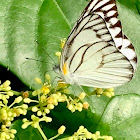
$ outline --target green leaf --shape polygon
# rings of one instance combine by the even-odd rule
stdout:
[[[134,94],[130,94],[126,95],[123,95],[117,96],[110,101],[103,114],[97,129],[101,131],[101,134],[105,134],[112,135],[114,139],[115,140],[125,140],[123,139],[132,140],[136,140],[140,139],[140,133],[139,135],[140,129],[140,95]]]
[[[139,15],[140,13],[140,0],[137,0],[136,4],[136,8],[137,8]]]

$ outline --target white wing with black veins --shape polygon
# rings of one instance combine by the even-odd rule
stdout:
[[[77,81],[77,84],[85,86],[103,88],[107,88],[119,86],[131,80],[136,69],[137,63],[137,59],[133,45],[131,43],[125,35],[123,34],[120,20],[117,18],[118,14],[116,4],[114,0],[92,0],[85,9],[76,23],[67,40],[62,52],[60,68],[62,72],[63,66],[67,62],[69,72],[74,76]]]

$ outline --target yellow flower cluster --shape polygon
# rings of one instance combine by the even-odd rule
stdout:
[[[2,100],[2,102],[6,105],[8,103],[8,99],[11,98],[9,97],[14,95],[15,94],[11,91],[10,82],[8,79],[7,81],[5,81],[2,85],[1,82],[0,83],[1,84],[0,87],[0,100]]]
[[[36,102],[37,103],[33,108],[32,106],[32,111],[37,113],[37,116],[43,116],[50,113],[50,110],[55,109],[53,108],[59,104],[59,102],[65,102],[67,103],[67,107],[71,112],[75,112],[77,110],[81,112],[83,108],[88,109],[89,105],[86,101],[86,103],[82,103],[81,100],[83,100],[86,95],[84,92],[79,95],[79,97],[73,99],[72,97],[67,95],[69,92],[68,85],[66,83],[60,82],[58,83],[57,87],[53,88],[50,83],[51,83],[51,79],[49,75],[47,73],[46,76],[45,75],[47,81],[43,85],[42,82],[39,78],[35,78],[35,81],[42,86],[41,87],[41,88],[32,92],[33,97],[34,96],[38,96],[38,100],[32,100],[29,98],[25,98],[24,101],[26,103]]]
[[[63,48],[67,39],[66,38],[62,38],[64,39],[61,39],[61,43],[60,47]]]
[[[22,128],[24,129],[26,128],[30,125],[39,130],[42,135],[43,133],[41,129],[40,130],[39,122],[43,121],[47,122],[47,123],[52,121],[52,119],[51,117],[47,117],[47,114],[49,114],[51,110],[55,108],[59,103],[60,102],[65,102],[67,103],[67,107],[71,112],[75,112],[76,110],[81,112],[83,108],[88,109],[89,105],[87,102],[83,103],[82,104],[82,100],[85,98],[86,94],[83,92],[77,97],[73,99],[71,96],[68,96],[69,90],[68,91],[68,86],[66,83],[60,82],[58,83],[57,87],[53,88],[50,83],[51,83],[51,79],[49,75],[47,74],[45,75],[46,79],[46,83],[45,81],[44,85],[40,78],[35,78],[35,80],[40,86],[41,84],[41,88],[36,90],[32,92],[32,96],[36,96],[38,98],[35,100],[33,100],[29,98],[24,98],[23,102],[27,104],[34,103],[36,103],[37,104],[31,107],[30,107],[33,113],[36,113],[36,117],[35,115],[30,116],[32,121],[30,121],[25,118],[23,119],[23,123]],[[62,129],[64,132],[65,128],[63,125],[58,131],[58,134],[50,139],[51,140],[57,137],[61,134],[62,134]],[[44,139],[46,139],[45,135],[43,135]]]
[[[44,140],[48,139],[47,138],[40,127],[39,123],[43,121],[47,123],[52,122],[52,118],[47,116],[51,111],[53,109],[61,102],[65,102],[67,103],[67,107],[72,113],[76,111],[80,112],[84,109],[88,109],[90,107],[89,106],[88,102],[83,102],[84,97],[85,99],[86,93],[83,93],[85,92],[80,93],[78,97],[74,97],[74,98],[68,94],[69,92],[68,85],[62,81],[58,82],[58,85],[54,87],[51,84],[51,80],[50,76],[47,74],[45,75],[46,79],[46,81],[44,84],[39,78],[35,78],[35,81],[40,85],[40,89],[34,90],[36,91],[30,92],[34,97],[35,95],[35,99],[31,99],[29,95],[29,92],[24,92],[24,94],[25,95],[16,97],[14,101],[9,105],[8,101],[10,97],[17,93],[14,92],[16,91],[12,91],[10,85],[10,81],[7,80],[7,81],[0,85],[0,121],[1,125],[0,134],[0,140],[12,140],[15,138],[16,130],[12,129],[10,129],[11,123],[14,119],[16,117],[27,114],[27,109],[32,111],[35,114],[31,116],[31,121],[26,118],[22,119],[23,123],[22,128],[25,129],[30,125],[33,127],[38,129]],[[110,136],[100,136],[100,132],[98,131],[94,134],[93,134],[87,130],[87,129],[82,126],[80,126],[77,132],[73,133],[75,134],[67,139],[71,140],[75,140],[82,139],[80,140],[91,139],[96,140],[98,139],[110,140],[114,139]],[[107,96],[110,97],[114,95],[114,89],[99,89],[99,88],[94,90],[99,97],[102,94]],[[66,128],[63,124],[58,130],[58,134],[55,136],[49,139],[48,140],[52,140],[57,138],[59,135],[63,134]],[[33,105],[29,103],[34,103],[34,107]]]
[[[0,140],[13,140],[15,138],[15,134],[18,132],[14,129],[9,129],[5,127],[7,126],[3,125],[2,124],[0,131]]]
[[[83,127],[85,126],[80,126],[78,130],[77,129],[77,133],[76,131],[73,136],[69,137],[68,140],[84,140],[88,139],[95,140],[101,139],[106,140],[113,140],[113,137],[111,136],[100,136],[100,132],[98,131],[95,132],[95,134],[93,134],[90,132],[85,128]]]
[[[22,128],[24,129],[28,127],[30,125],[35,128],[38,128],[39,126],[39,122],[43,121],[47,122],[51,122],[52,120],[52,118],[44,116],[41,118],[37,117],[34,115],[31,116],[32,121],[30,121],[25,118],[22,120],[23,122]]]
[[[10,126],[12,121],[13,121],[15,117],[17,117],[21,115],[26,115],[28,106],[25,104],[20,105],[22,106],[18,106],[11,108],[12,106],[11,107],[12,103],[10,106],[1,106],[0,111],[0,122],[1,122],[7,127],[9,127]]]
[[[74,99],[69,96],[66,101],[67,101],[67,107],[71,112],[75,112],[77,109],[80,113],[84,107],[86,109],[89,109],[85,107],[84,106],[85,103],[83,103],[79,102],[79,101],[84,99],[86,95],[83,91],[79,96],[79,97]],[[89,106],[88,105],[88,107],[89,107]]]
[[[19,106],[14,106],[14,105],[22,102],[22,97],[20,96],[16,98],[15,99],[11,105],[8,105],[8,100],[12,95],[13,97],[14,93],[11,89],[10,85],[10,81],[6,80],[8,81],[5,81],[4,83],[0,85],[0,101],[1,99],[0,104],[0,123],[2,123],[0,134],[0,139],[3,140],[15,138],[14,137],[15,132],[16,134],[16,130],[12,129],[10,131],[9,127],[11,126],[11,122],[13,121],[15,117],[17,117],[21,115],[26,115],[28,106],[29,105],[23,104]]]
[[[43,121],[47,122],[47,123],[52,121],[52,118],[44,116],[41,118],[37,117],[34,115],[31,116],[32,121],[30,121],[25,118],[23,119],[23,123],[22,128],[25,129],[30,125],[33,127],[38,129],[42,135],[42,137],[45,139],[43,140],[47,140],[47,139],[42,130],[40,127],[39,122]],[[49,139],[50,140],[56,139],[58,136],[63,134],[66,128],[63,124],[58,130],[58,134],[55,136]]]
[[[115,95],[114,90],[114,88],[104,89],[98,88],[94,88],[95,90],[96,95],[99,97],[101,96],[99,95],[104,95],[110,98]]]
[[[61,49],[65,46],[66,38],[62,38],[64,39],[61,39],[61,44],[60,45]],[[62,52],[57,52],[56,51],[55,56],[57,56],[60,61],[61,53]]]

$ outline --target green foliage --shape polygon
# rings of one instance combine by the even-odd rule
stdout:
[[[55,52],[59,51],[60,41],[62,38],[66,38],[69,34],[76,20],[88,2],[85,0],[27,0],[22,1],[16,0],[1,0],[0,5],[0,65],[7,67],[16,75],[20,78],[20,80],[30,87],[37,89],[38,85],[32,80],[36,77],[43,79],[46,72],[52,70],[53,65],[53,61],[49,58],[48,53],[53,58],[56,63],[58,62],[57,57],[54,57]],[[139,115],[140,111],[139,107],[140,97],[139,95],[140,91],[139,80],[140,82],[140,71],[139,66],[136,74],[132,81],[116,89],[116,94],[126,94],[124,95],[118,95],[111,99],[104,97],[89,96],[86,99],[89,103],[92,109],[81,113],[76,112],[72,114],[62,104],[53,110],[51,114],[53,119],[53,121],[51,125],[42,124],[43,130],[48,137],[54,136],[57,132],[57,130],[61,125],[65,124],[67,128],[64,136],[71,135],[78,129],[79,125],[84,125],[89,131],[94,132],[97,130],[101,131],[101,134],[114,136],[112,137],[117,140],[125,139],[130,140],[140,139],[139,129],[140,123]],[[140,0],[118,0],[117,4],[119,13],[119,17],[122,23],[124,33],[127,35],[135,47],[139,59],[140,53],[139,47],[140,41]],[[31,126],[25,130],[20,129],[22,124],[20,120],[14,122],[12,127],[17,129],[18,133],[16,137],[17,140],[23,140],[28,139],[30,140],[35,139],[41,140],[42,138],[39,132]],[[28,58],[34,58],[42,61],[36,61],[25,59]],[[55,72],[50,72],[51,76],[55,76]],[[138,93],[136,94],[128,94],[130,93]]]

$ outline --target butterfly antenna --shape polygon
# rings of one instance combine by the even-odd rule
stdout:
[[[25,57],[27,58],[25,59],[37,61],[40,62],[47,63],[49,63],[45,61],[32,58]],[[51,64],[53,64],[52,62]]]
[[[55,65],[57,64],[55,62],[52,58],[42,46],[40,46],[44,51],[47,55],[53,62]],[[39,43],[36,39],[37,44],[39,44]]]

